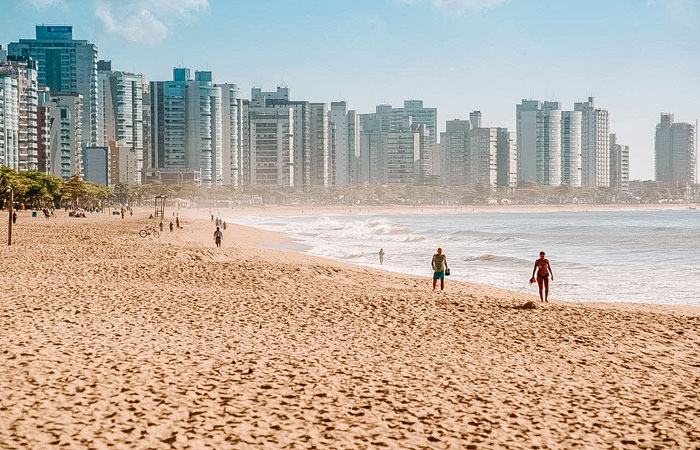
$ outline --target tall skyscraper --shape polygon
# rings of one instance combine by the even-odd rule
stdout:
[[[172,81],[151,82],[151,135],[152,171],[184,172],[199,171],[201,184],[205,186],[219,185],[223,183],[223,129],[222,88],[213,84],[212,72],[206,71],[196,71],[194,81],[190,77],[190,70],[186,68],[174,68]]]
[[[3,130],[3,142],[0,146],[0,160],[7,166],[17,170],[38,170],[37,106],[38,108],[37,63],[29,57],[19,56],[8,56],[5,62],[0,62],[0,106],[3,110],[1,114],[0,126]]]
[[[308,186],[312,184],[312,153],[323,152],[323,141],[318,139],[314,140],[322,147],[312,149],[312,135],[311,104],[307,101],[295,101],[289,100],[290,94],[289,88],[278,86],[276,92],[264,92],[259,88],[252,88],[251,93],[251,108],[278,108],[285,109],[291,107],[294,113],[293,122],[294,129],[293,154],[294,186]],[[318,120],[317,124],[322,127],[322,121]],[[313,129],[318,136],[321,131]]]
[[[692,184],[697,183],[696,163],[697,159],[696,138],[696,130],[694,125],[689,123],[674,122],[674,114],[666,113],[661,113],[660,122],[656,125],[655,142],[655,175],[657,181],[674,181]]]
[[[19,42],[10,43],[8,47],[9,55],[30,57],[38,63],[38,85],[49,87],[51,92],[73,93],[79,93],[83,96],[82,127],[82,142],[86,145],[95,145],[97,141],[97,46],[86,40],[73,40],[72,33],[72,26],[55,26],[37,25],[35,39],[20,39]]]
[[[50,113],[50,136],[51,174],[56,177],[66,179],[78,174],[82,179],[83,172],[82,167],[82,113],[83,109],[82,100],[82,95],[78,93],[52,93],[49,109]]]
[[[475,184],[495,188],[497,184],[497,128],[480,127],[482,128],[472,128],[468,134],[468,169],[467,184]],[[480,112],[479,117],[475,119],[476,123],[480,123]],[[469,116],[474,117],[473,113]]]
[[[186,148],[185,159],[187,167],[201,170],[201,182],[204,187],[223,184],[222,128],[221,88],[213,85],[212,71],[195,71],[195,81],[187,81],[185,90],[186,120]]]
[[[397,130],[400,125],[406,118],[411,117],[411,123],[414,125],[425,125],[427,132],[426,139],[429,146],[437,143],[437,108],[425,108],[422,100],[405,100],[403,108],[390,108],[391,121],[393,129]]]
[[[295,173],[294,168],[294,122],[295,116],[293,107],[287,106],[286,108],[280,107],[275,108],[251,107],[249,111],[250,167],[250,184],[261,185],[294,186]]]
[[[519,183],[528,182],[534,182],[541,185],[558,186],[561,182],[561,135],[562,131],[561,124],[562,113],[559,102],[552,102],[546,101],[542,103],[536,100],[523,100],[521,104],[516,106],[517,147],[518,151],[518,177]]]
[[[37,143],[38,165],[38,170],[43,173],[47,174],[51,173],[51,156],[50,152],[51,142],[50,98],[50,92],[48,87],[40,87],[37,92],[38,96],[37,111]]]
[[[120,168],[119,173],[114,173],[112,178],[123,184],[141,184],[144,161],[143,75],[120,71],[112,71],[111,61],[98,61],[98,127],[97,140],[99,147],[105,148],[117,146],[118,150],[110,153],[110,157],[119,159],[120,163],[111,165]]]
[[[386,154],[386,182],[390,184],[419,184],[422,178],[421,161],[421,141],[423,136],[427,138],[428,132],[424,124],[420,124],[416,125],[412,124],[412,119],[409,115],[402,124],[399,124],[394,129],[384,135]]]
[[[574,110],[582,112],[581,129],[581,156],[582,162],[581,167],[582,187],[610,187],[610,150],[609,143],[610,119],[608,110],[594,107],[594,97],[589,97],[587,102],[574,103]]]
[[[330,140],[328,114],[328,105],[325,103],[310,103],[310,184],[314,186],[329,187],[331,180],[331,174],[332,164],[330,158]]]
[[[620,192],[627,192],[629,189],[629,146],[618,144],[616,134],[610,134],[610,187]]]
[[[244,125],[242,112],[243,108],[242,92],[238,86],[234,84],[217,84],[216,86],[221,88],[222,98],[222,138],[223,184],[227,185],[240,186],[240,168],[242,164],[243,138],[242,130]]]
[[[498,187],[514,188],[517,187],[517,133],[511,132],[506,128],[497,128],[497,181],[496,183]]]
[[[469,155],[468,151],[469,139],[469,133],[471,129],[471,124],[469,120],[464,120],[455,119],[446,122],[446,131],[441,134],[441,143],[445,161],[443,167],[446,172],[442,174],[447,185],[464,185],[468,183],[469,167]]]
[[[581,123],[582,113],[579,111],[562,111],[561,124],[561,182],[566,183],[574,187],[581,187]]]

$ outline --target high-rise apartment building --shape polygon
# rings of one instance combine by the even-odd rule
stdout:
[[[610,119],[608,110],[595,107],[594,98],[589,96],[588,101],[574,104],[574,110],[582,112],[581,129],[581,186],[586,187],[610,187],[610,149],[609,145]]]
[[[103,148],[114,147],[113,141],[119,150],[110,154],[111,158],[118,158],[121,162],[113,166],[122,168],[119,173],[114,173],[112,178],[123,184],[141,184],[144,158],[143,75],[120,71],[112,71],[111,61],[98,61],[98,127],[97,140],[98,146]]]
[[[468,134],[468,144],[467,149],[468,161],[467,168],[468,166],[467,184],[477,184],[488,187],[495,188],[497,184],[497,128],[492,128],[482,127],[480,128],[472,128]],[[476,122],[480,124],[480,117]]]
[[[216,86],[221,88],[222,102],[222,157],[223,165],[222,169],[223,179],[223,184],[227,185],[240,186],[240,169],[242,165],[243,139],[243,103],[242,92],[238,86],[234,84],[217,84]]]
[[[331,170],[331,184],[340,187],[355,182],[353,174],[355,170],[356,163],[355,158],[359,157],[359,134],[360,130],[359,123],[359,116],[353,111],[349,111],[345,101],[331,102],[329,114],[329,123],[333,125],[335,138],[332,142],[333,146]]]
[[[574,187],[581,187],[581,127],[582,113],[579,111],[562,111],[561,116],[561,182]]]
[[[38,96],[37,111],[37,142],[38,170],[43,173],[47,174],[51,173],[51,156],[50,152],[51,142],[50,98],[50,90],[46,87],[39,87],[37,92]]]
[[[561,136],[562,132],[561,125],[562,112],[559,102],[552,102],[546,101],[542,103],[536,100],[524,100],[516,108],[517,147],[518,151],[518,183],[529,182],[534,182],[541,185],[558,186],[561,182]]]
[[[661,113],[660,120],[656,127],[655,140],[655,173],[656,181],[674,181],[692,184],[697,182],[696,164],[697,160],[696,137],[696,130],[694,125],[689,123],[674,122],[674,114],[666,113]]]
[[[414,125],[425,125],[427,132],[426,139],[429,147],[437,142],[437,108],[425,108],[422,100],[405,100],[403,108],[393,108],[389,107],[390,118],[393,130],[397,130],[408,117],[411,117],[411,123]]]
[[[97,95],[97,46],[86,40],[74,40],[72,36],[72,26],[55,26],[37,25],[35,39],[20,39],[19,42],[10,43],[8,49],[9,55],[29,57],[38,62],[38,73],[37,77],[38,85],[49,87],[51,92],[74,93],[79,93],[83,96],[82,127],[82,140],[85,145],[94,145],[97,141],[98,122],[97,111],[98,104]]]
[[[212,72],[206,71],[196,71],[194,81],[190,76],[190,70],[186,68],[174,68],[172,81],[164,81],[150,82],[151,97],[151,172],[163,171],[189,173],[193,171],[199,172],[200,176],[196,178],[205,186],[219,185],[223,183],[223,127],[222,88],[213,84]]]
[[[332,164],[330,157],[330,132],[328,114],[328,105],[325,103],[310,103],[310,167],[309,180],[311,186],[330,187]]]
[[[221,88],[213,85],[212,71],[195,71],[195,81],[187,81],[185,86],[186,126],[186,147],[185,160],[187,168],[194,168],[201,170],[201,185],[206,186],[223,185],[222,130]]]
[[[294,168],[294,128],[295,113],[293,107],[289,106],[285,108],[279,107],[275,108],[251,107],[248,114],[250,149],[250,184],[261,185],[294,186],[295,173]]]
[[[441,134],[441,144],[443,147],[444,162],[443,167],[445,169],[442,175],[447,185],[466,185],[468,182],[469,170],[469,154],[468,150],[469,142],[469,135],[471,128],[471,124],[469,120],[464,120],[454,119],[446,122],[446,131]]]
[[[508,130],[507,128],[497,128],[497,160],[496,164],[497,170],[497,178],[496,185],[499,187],[513,188],[517,187],[517,134]]]
[[[394,129],[384,135],[386,155],[386,182],[390,184],[419,184],[422,180],[421,153],[422,141],[424,149],[428,132],[424,124],[412,124],[412,120],[410,116]]]
[[[50,136],[51,174],[56,177],[66,179],[74,175],[78,175],[82,178],[82,113],[83,109],[82,100],[82,95],[78,93],[52,93],[49,109],[50,119]]]
[[[610,134],[610,187],[620,192],[627,192],[629,189],[629,146],[618,144],[616,134]]]
[[[28,57],[18,56],[7,56],[5,62],[0,62],[0,91],[2,114],[0,121],[0,128],[2,128],[3,141],[0,145],[0,158],[7,166],[17,170],[38,170],[38,146],[37,123],[38,92],[37,79],[37,63]]]

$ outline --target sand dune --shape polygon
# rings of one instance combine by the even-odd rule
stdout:
[[[261,249],[254,244],[281,239],[277,235],[241,227],[227,227],[222,250],[214,248],[210,221],[185,217],[183,230],[165,231],[160,239],[138,238],[137,231],[149,222],[141,212],[125,220],[100,214],[84,219],[61,217],[47,222],[23,212],[17,224],[15,245],[1,248],[3,289],[0,298],[0,448],[456,448],[697,448],[700,438],[700,314],[699,309],[638,305],[555,303],[533,309],[519,308],[534,298],[485,286],[451,282],[443,295],[429,292],[429,280],[345,265],[293,253]]]

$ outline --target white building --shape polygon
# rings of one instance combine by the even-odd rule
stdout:
[[[586,187],[610,187],[610,151],[609,142],[610,120],[609,111],[595,107],[593,97],[589,97],[587,102],[574,103],[574,111],[582,111],[581,134],[581,186]]]
[[[557,186],[561,184],[561,108],[559,102],[547,102],[541,103],[536,100],[523,100],[521,104],[516,106],[517,147],[518,151],[518,183],[533,182],[541,185],[552,186]]]
[[[386,162],[386,182],[392,184],[415,184],[421,181],[421,135],[428,133],[424,125],[412,125],[410,116],[400,125],[398,125],[398,129],[385,134]]]
[[[330,149],[331,143],[331,128],[329,127],[328,106],[326,103],[309,103],[310,113],[310,168],[309,179],[310,185],[316,186],[320,186],[325,188],[330,186],[332,178],[331,174],[333,165],[331,159]]]
[[[396,130],[400,123],[411,116],[411,123],[415,125],[424,125],[428,131],[427,138],[427,143],[429,146],[437,143],[437,108],[425,108],[422,100],[405,100],[403,108],[391,108],[391,120],[393,129]]]
[[[627,192],[629,189],[629,146],[618,144],[616,134],[610,134],[610,159],[611,163],[610,168],[610,187],[622,192]]]
[[[441,134],[441,145],[443,146],[444,162],[442,166],[444,170],[442,175],[447,185],[463,185],[467,184],[469,173],[469,155],[468,151],[469,139],[469,133],[471,129],[471,124],[469,120],[464,120],[454,119],[446,122],[446,131]]]
[[[656,125],[655,142],[655,171],[656,181],[676,181],[691,184],[697,183],[696,160],[697,162],[696,133],[695,126],[689,123],[674,122],[674,114],[666,113],[661,113],[660,122]]]
[[[98,61],[98,129],[97,138],[98,146],[105,148],[112,146],[114,141],[119,150],[111,153],[111,157],[119,159],[120,163],[113,166],[123,168],[113,177],[118,177],[119,183],[132,184],[141,184],[144,162],[144,147],[143,88],[144,84],[143,75],[120,71],[112,71],[110,61]]]
[[[243,106],[242,91],[234,84],[216,84],[217,87],[221,88],[222,100],[222,138],[223,184],[227,185],[240,186],[240,169],[242,165],[243,139]]]
[[[562,111],[561,126],[561,153],[562,157],[561,166],[561,182],[566,183],[574,187],[581,187],[581,127],[582,113],[579,111]]]
[[[187,168],[199,169],[201,173],[201,185],[206,186],[223,185],[223,158],[222,154],[223,146],[221,88],[213,85],[212,75],[211,71],[195,71],[195,81],[186,81],[185,92],[185,131],[186,141],[185,164]]]
[[[285,108],[250,108],[248,115],[249,125],[250,151],[250,173],[251,179],[249,184],[258,185],[294,186],[294,109],[289,106]]]
[[[497,152],[498,128],[481,127],[471,129],[468,134],[468,171],[467,184],[477,184],[494,188],[497,186]],[[480,124],[480,117],[476,122]]]
[[[37,64],[31,58],[20,56],[8,56],[5,62],[0,62],[0,105],[1,111],[0,125],[3,141],[0,145],[0,157],[8,167],[21,171],[38,170],[39,166],[38,155],[37,112],[38,103]]]

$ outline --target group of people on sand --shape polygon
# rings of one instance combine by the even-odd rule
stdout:
[[[541,251],[538,258],[534,264],[532,276],[530,279],[531,284],[537,282],[539,290],[539,294],[541,302],[548,302],[549,288],[549,280],[555,281],[550,263],[546,256],[545,252]],[[440,282],[440,291],[444,290],[444,284],[445,276],[450,276],[450,270],[447,263],[446,255],[443,253],[442,248],[438,248],[437,253],[433,255],[431,263],[433,274],[433,282],[432,287],[435,292],[438,279]],[[383,264],[385,253],[383,249],[380,249],[379,256],[380,264]]]

